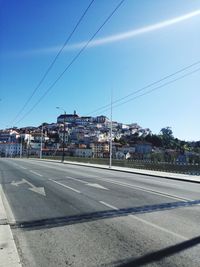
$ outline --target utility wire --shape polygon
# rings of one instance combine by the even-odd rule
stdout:
[[[125,99],[130,97],[131,96],[151,87],[161,82],[178,74],[195,66],[199,64],[200,64],[200,61],[197,61],[185,67],[164,77],[158,80],[143,87],[121,98],[117,99],[114,102],[113,100],[113,104],[117,103]],[[110,107],[110,104],[106,104],[106,105],[100,107],[85,115],[89,115],[95,113],[96,113],[101,110],[105,110],[105,108]]]
[[[32,107],[21,119],[16,122],[16,124],[20,122],[32,112],[35,108],[45,97],[56,84],[59,81],[66,71],[70,70],[69,69],[72,65],[79,57],[84,51],[88,46],[90,43],[94,38],[100,31],[111,18],[117,10],[118,10],[125,0],[121,0],[114,9],[105,20],[97,30],[87,42],[76,55],[67,66],[64,70],[57,78],[52,84],[52,85],[48,87],[48,88],[45,92],[39,99]]]
[[[72,31],[69,35],[53,60],[47,69],[37,85],[27,100],[23,106],[19,111],[13,120],[14,122],[24,110],[27,106],[28,104],[31,100],[41,85],[50,71],[53,67],[56,61],[68,43],[72,37],[78,27],[88,11],[91,6],[95,0],[92,0],[87,7],[79,19]]]
[[[144,93],[136,96],[123,102],[113,106],[112,108],[116,108],[129,102],[146,95],[152,93],[154,91],[164,87],[175,82],[193,74],[200,71],[200,68],[198,68],[194,70],[179,77],[163,84],[152,89],[147,91],[147,92]],[[111,107],[107,108],[100,112],[102,112],[103,113],[111,109],[109,108]]]

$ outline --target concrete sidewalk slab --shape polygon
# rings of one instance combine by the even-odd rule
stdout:
[[[0,267],[21,267],[21,265],[17,250],[15,244],[11,230],[9,225],[0,225]]]
[[[5,210],[3,205],[2,198],[0,195],[0,224],[0,225],[7,224],[7,219]],[[0,194],[1,194],[1,187],[0,189]]]
[[[20,259],[18,253],[15,243],[10,226],[8,224],[6,212],[3,203],[2,198],[3,190],[0,184],[0,267],[21,267]]]

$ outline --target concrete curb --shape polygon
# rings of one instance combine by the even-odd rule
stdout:
[[[5,209],[3,203],[3,194],[4,196],[3,190],[1,184],[0,186],[0,260],[0,267],[22,267],[18,253],[15,243],[10,226],[9,224],[8,226],[8,221]]]
[[[147,173],[145,172],[141,172],[140,170],[136,169],[131,170],[123,169],[120,168],[120,169],[116,167],[112,167],[111,169],[108,167],[98,166],[86,165],[78,164],[74,164],[72,165],[77,165],[81,166],[97,168],[109,170],[116,171],[124,172],[129,173],[142,175],[147,176],[156,177],[154,176],[161,178],[174,180],[188,182],[196,183],[200,183],[200,179],[198,180],[197,181],[196,177],[190,177],[186,178],[182,177],[171,177],[167,176],[163,171],[163,174],[151,173],[147,171]],[[71,164],[73,163],[65,162],[63,163],[66,164]],[[152,172],[154,172],[153,170]],[[171,173],[170,174],[171,176]]]
[[[89,167],[103,169],[108,170],[117,171],[135,174],[144,175],[153,177],[157,176],[156,177],[167,179],[181,181],[185,182],[200,183],[200,177],[198,180],[198,176],[184,174],[170,173],[155,171],[146,170],[126,168],[124,167],[118,167],[114,166],[111,168],[105,165],[100,165],[88,163],[84,163],[67,161],[62,162],[57,160],[43,159],[33,159],[31,160],[45,161],[58,163],[63,164],[76,165],[85,167]]]

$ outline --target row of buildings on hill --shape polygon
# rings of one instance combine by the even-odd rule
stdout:
[[[41,149],[43,155],[61,155],[64,146],[65,154],[70,156],[85,157],[98,157],[105,158],[109,156],[110,126],[110,120],[105,116],[89,117],[91,116],[79,116],[74,110],[74,114],[62,114],[57,118],[57,122],[53,123],[44,123],[37,127],[10,128],[8,129],[0,130],[0,155],[3,157],[10,157],[34,155],[39,156]],[[123,136],[130,136],[136,134],[143,136],[148,135],[151,131],[148,129],[144,129],[136,123],[130,124],[125,124],[112,121],[112,124],[113,158],[126,159],[133,157],[138,158],[151,153],[152,149],[152,145],[149,143],[143,143],[139,142],[129,146],[121,144],[119,141]]]

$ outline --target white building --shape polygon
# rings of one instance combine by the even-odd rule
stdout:
[[[127,159],[131,157],[131,155],[128,151],[128,153],[124,153],[121,151],[117,151],[115,155],[116,157],[116,159]]]
[[[0,142],[16,142],[16,141],[19,137],[19,133],[17,131],[10,129],[6,129],[8,130],[0,130]]]
[[[21,139],[29,144],[33,139],[33,138],[31,134],[23,133],[24,134],[20,134],[20,137]]]
[[[127,159],[131,157],[131,154],[135,153],[136,149],[135,147],[126,146],[118,148],[118,151],[116,153],[116,158],[119,159]]]
[[[0,143],[0,154],[3,156],[8,157],[12,157],[19,156],[21,153],[22,147],[20,143]]]

